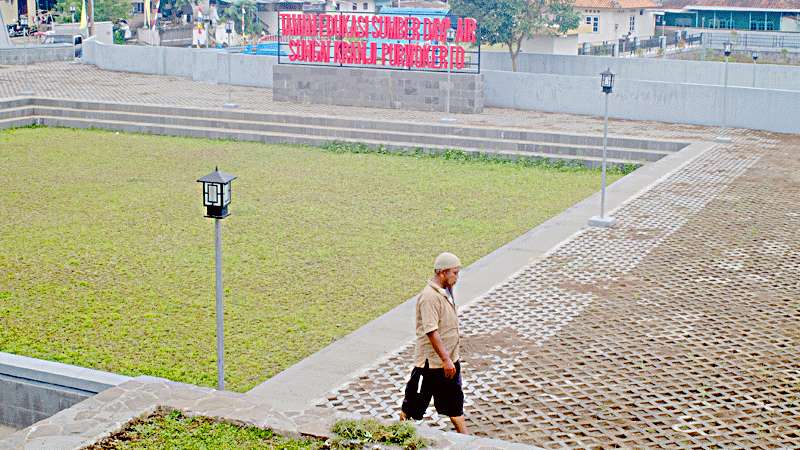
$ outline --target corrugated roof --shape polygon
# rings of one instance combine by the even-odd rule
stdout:
[[[771,9],[790,10],[795,10],[800,9],[800,0],[663,0],[663,7],[669,9],[680,9],[693,6],[717,7]]]
[[[657,3],[652,0],[575,0],[575,8],[604,8],[611,9],[609,8],[622,9],[645,8],[653,8],[658,7]]]
[[[383,7],[381,10],[381,14],[386,14],[407,15],[411,16],[416,15],[439,15],[444,16],[448,14],[449,10],[446,6],[443,8],[434,8],[414,6],[408,6],[411,2],[404,3],[402,7]]]
[[[410,8],[433,9],[445,9],[449,10],[449,6],[445,3],[440,1],[432,0],[400,0],[398,6],[401,8]]]

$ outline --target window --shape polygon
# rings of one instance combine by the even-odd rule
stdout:
[[[356,11],[358,6],[357,3],[353,3],[352,6],[352,10],[355,11]]]
[[[644,12],[644,10],[642,9],[639,10],[639,15],[642,16],[643,16]]]
[[[364,10],[368,10],[369,8],[369,6],[367,2],[364,2],[363,4],[363,8]]]
[[[140,13],[144,13],[144,3],[134,3],[133,6],[133,13],[135,14]]]
[[[633,32],[634,30],[635,32],[635,16],[630,16],[629,21],[629,31]]]
[[[586,16],[585,20],[585,24],[588,25],[592,25],[592,31],[594,32],[598,32],[599,24],[599,17],[597,16]]]

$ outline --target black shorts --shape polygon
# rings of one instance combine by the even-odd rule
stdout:
[[[443,368],[427,368],[427,361],[424,368],[417,367],[413,368],[410,378],[406,386],[402,410],[407,416],[416,420],[422,419],[429,405],[432,396],[436,410],[438,414],[450,417],[462,416],[464,399],[460,369],[460,362],[454,362],[456,370],[455,376],[449,380],[445,377]]]

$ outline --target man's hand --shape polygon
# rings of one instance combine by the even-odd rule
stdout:
[[[443,363],[444,374],[447,379],[452,379],[456,374],[456,370],[455,366],[453,362],[450,358],[445,359]]]
[[[447,379],[450,379],[454,377],[456,373],[455,365],[451,359],[449,354],[446,350],[437,330],[433,330],[427,334],[434,349],[441,359],[443,363],[444,374]]]

